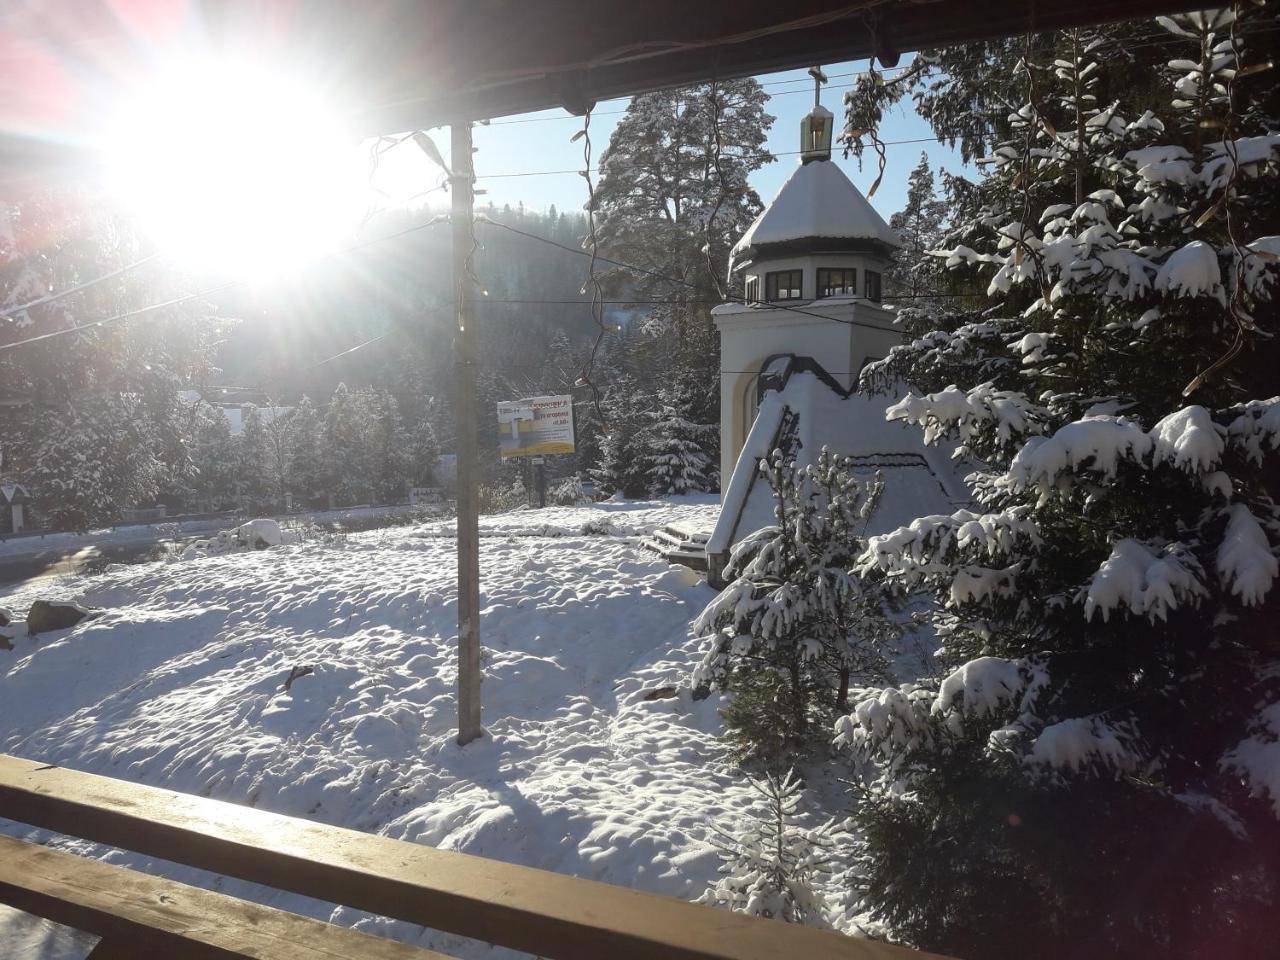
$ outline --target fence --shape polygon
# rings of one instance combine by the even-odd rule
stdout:
[[[0,755],[0,817],[314,898],[560,960],[773,960],[790,957],[820,960],[926,960],[927,954],[576,878],[279,815],[255,809]],[[0,836],[0,902],[102,937],[90,960],[152,957],[368,960],[444,960],[442,955],[10,837]]]

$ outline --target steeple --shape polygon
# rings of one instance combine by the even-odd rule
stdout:
[[[801,126],[801,163],[807,163],[819,160],[830,160],[833,129],[833,114],[820,104],[821,86],[827,82],[827,78],[819,66],[811,67],[808,73],[814,78],[814,108],[803,118]]]

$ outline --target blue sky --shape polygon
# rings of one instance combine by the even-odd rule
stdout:
[[[564,211],[581,207],[585,201],[585,185],[577,170],[582,168],[582,142],[570,143],[570,138],[581,128],[582,120],[559,109],[497,120],[475,128],[477,188],[488,191],[476,201],[524,206],[541,211],[553,204]],[[928,139],[922,143],[890,144],[887,149],[888,162],[884,180],[871,202],[886,218],[904,204],[907,178],[923,149],[935,169],[962,170],[959,153],[933,140],[932,132],[907,104],[885,119],[881,136],[888,141]],[[759,77],[771,97],[766,109],[777,118],[769,134],[768,149],[777,152],[798,150],[800,121],[812,104],[812,80],[803,69]],[[411,143],[391,150],[380,163],[379,186],[401,200],[438,181],[441,174]],[[866,69],[866,61],[823,66],[831,82],[824,89],[822,103],[835,113],[837,130],[843,125],[842,93],[850,86],[852,73]],[[799,161],[794,155],[785,155],[755,173],[751,181],[767,204]],[[590,126],[597,155],[606,144],[626,106],[626,99],[598,103]],[[873,151],[867,150],[861,171],[856,159],[835,158],[855,184],[865,192],[875,180],[877,166]],[[436,130],[431,135],[447,157],[448,131]],[[429,197],[433,205],[447,203],[442,192]]]

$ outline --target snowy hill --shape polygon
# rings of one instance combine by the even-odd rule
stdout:
[[[650,503],[611,503],[482,517],[482,631],[485,648],[484,739],[462,750],[453,741],[456,613],[453,530],[446,524],[331,537],[260,552],[124,567],[64,585],[67,594],[107,611],[98,619],[0,651],[0,751],[437,846],[688,898],[703,891],[719,862],[705,840],[714,824],[730,829],[755,798],[738,773],[720,762],[718,699],[692,702],[686,683],[698,655],[687,626],[713,594],[697,576],[643,552],[638,537],[674,520],[708,524],[718,510],[713,497],[690,497]],[[341,910],[335,919],[456,953],[458,939]],[[257,890],[256,899],[328,919],[326,905]],[[47,583],[21,594],[0,595],[0,605],[22,609]],[[192,870],[162,864],[163,873],[188,882],[214,882]],[[220,890],[253,897],[251,885],[221,880]],[[508,955],[473,943],[464,956]],[[146,860],[116,851],[110,858],[137,866]],[[284,690],[294,668],[311,668]]]

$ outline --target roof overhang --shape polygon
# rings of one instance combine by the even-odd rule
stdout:
[[[1148,16],[1204,5],[1184,0],[856,0],[849,2],[750,0],[652,0],[603,4],[596,0],[299,0],[178,0],[133,4],[112,0],[46,0],[38,4],[11,5],[0,16],[0,183],[46,182],[92,161],[92,131],[125,78],[146,72],[147,64],[201,47],[258,52],[274,61],[305,63],[346,109],[352,136],[378,135],[558,107],[580,114],[598,101],[666,87],[880,55],[890,62],[900,52],[1019,33]]]
[[[829,254],[868,253],[888,258],[893,256],[895,248],[879,239],[862,237],[835,238],[821,237],[808,237],[764,244],[757,244],[734,249],[733,269],[738,270],[764,261],[791,257]]]

